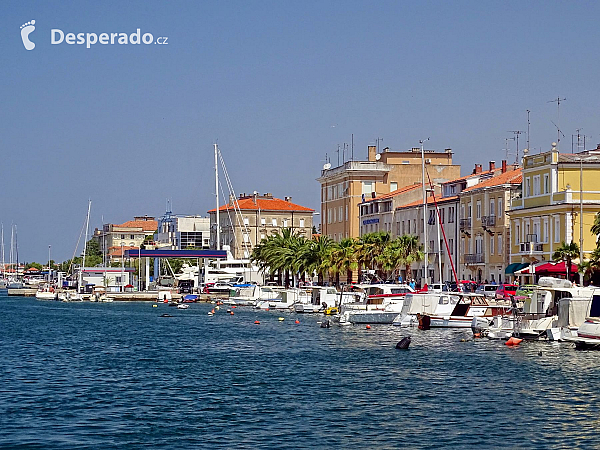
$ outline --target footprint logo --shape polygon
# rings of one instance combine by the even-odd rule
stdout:
[[[31,20],[31,21],[26,23],[21,26],[21,35],[24,47],[28,50],[32,50],[35,48],[35,44],[29,40],[29,36],[35,29],[35,20]]]

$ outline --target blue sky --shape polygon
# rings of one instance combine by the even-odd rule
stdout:
[[[272,192],[276,197],[292,196],[295,203],[319,209],[318,177],[327,152],[337,164],[336,148],[354,138],[355,159],[366,157],[367,146],[379,137],[393,150],[417,147],[419,139],[430,137],[428,149],[452,148],[464,174],[477,162],[501,161],[509,130],[527,130],[527,108],[531,111],[531,148],[547,150],[556,137],[557,109],[549,100],[562,96],[559,126],[565,134],[560,149],[571,152],[571,136],[581,127],[590,148],[600,141],[597,107],[600,103],[599,72],[600,6],[597,2],[443,1],[143,1],[136,2],[80,1],[3,1],[0,5],[0,186],[0,218],[9,237],[11,223],[18,224],[20,260],[46,260],[49,244],[57,261],[71,257],[86,213],[88,197],[92,199],[91,229],[105,222],[120,223],[138,215],[161,215],[169,198],[176,214],[203,214],[215,204],[212,144],[217,138],[236,192]],[[168,45],[51,45],[50,30],[54,28],[66,33],[141,32],[168,37]],[[36,48],[27,52],[21,42],[20,25],[36,19],[36,29],[29,35]],[[520,135],[520,149],[526,147],[526,135]]]

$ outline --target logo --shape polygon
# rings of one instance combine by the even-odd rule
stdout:
[[[31,20],[31,21],[21,25],[21,36],[24,46],[26,50],[33,50],[35,47],[35,43],[29,40],[29,36],[35,29],[35,20]]]

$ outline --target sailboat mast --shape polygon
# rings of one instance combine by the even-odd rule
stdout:
[[[422,139],[420,142],[421,146],[422,168],[422,179],[423,201],[423,221],[424,251],[424,274],[423,278],[426,285],[427,284],[428,274],[428,252],[427,229],[427,198],[425,176],[425,169],[424,146],[424,142]]]
[[[4,223],[0,223],[1,235],[1,249],[2,269],[2,279],[6,279],[5,259],[4,235],[3,224]]]
[[[18,252],[18,239],[17,226],[15,223],[14,227],[15,245],[16,269],[16,279],[18,280],[19,261]]]
[[[214,144],[215,168],[215,185],[216,207],[216,250],[220,250],[220,228],[219,205],[219,198],[218,167],[218,150],[217,143]]]
[[[81,268],[79,274],[79,281],[78,283],[80,293],[81,291],[81,285],[83,281],[83,270],[85,267],[86,250],[87,246],[88,236],[89,221],[91,205],[91,200],[88,200],[88,208],[86,217],[85,234],[84,247],[83,252],[83,256]]]

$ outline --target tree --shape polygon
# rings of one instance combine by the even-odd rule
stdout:
[[[595,215],[594,222],[591,228],[591,230],[592,234],[596,236],[597,238],[596,242],[598,247],[599,245],[600,247],[600,240],[599,242],[598,238],[600,235],[600,212]]]
[[[572,259],[579,257],[579,247],[576,242],[571,242],[567,245],[564,241],[560,244],[562,245],[556,249],[551,258],[555,261],[564,261],[566,264],[566,270],[567,280],[570,280],[570,274],[572,262]]]

